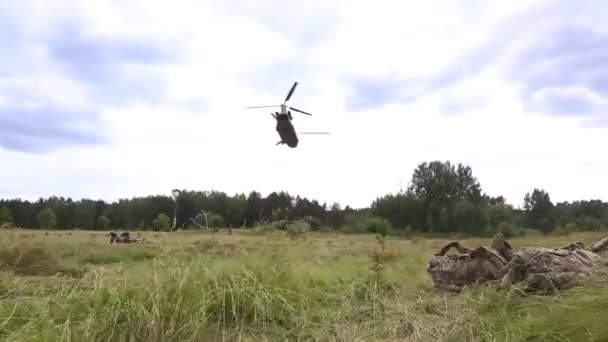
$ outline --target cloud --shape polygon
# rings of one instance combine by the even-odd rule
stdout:
[[[138,0],[87,1],[59,0],[52,2],[33,0],[0,3],[0,30],[11,33],[0,36],[0,160],[12,166],[0,169],[0,196],[32,198],[50,195],[109,199],[168,192],[173,188],[218,189],[232,193],[256,190],[266,194],[277,189],[356,207],[368,206],[374,198],[406,186],[412,171],[421,162],[439,159],[468,163],[488,193],[504,196],[516,206],[533,187],[544,187],[556,201],[605,196],[598,186],[607,170],[598,160],[598,147],[608,143],[606,129],[605,32],[605,4],[591,1],[472,1],[465,8],[456,2],[432,1],[315,1],[288,5],[274,1],[209,1],[183,0],[173,3]],[[290,104],[314,115],[294,117],[296,131],[331,131],[331,136],[301,136],[298,149],[275,147],[278,137],[269,109],[245,110],[245,106],[281,104],[294,81],[300,82]]]
[[[56,108],[33,106],[20,106],[12,108],[0,107],[0,146],[9,149],[37,153],[46,153],[66,145],[98,144],[107,142],[91,125],[90,120],[95,121],[93,124],[97,123],[94,114],[79,112],[72,113],[60,111]],[[87,120],[81,120],[83,116],[88,116]]]
[[[516,82],[521,88],[520,97],[527,109],[552,116],[556,109],[566,104],[559,112],[567,111],[572,115],[584,115],[583,111],[596,112],[590,109],[596,104],[586,102],[593,98],[608,98],[608,29],[597,27],[597,21],[590,20],[594,14],[601,11],[596,6],[608,11],[608,5],[585,1],[575,3],[564,1],[538,1],[525,8],[499,9],[508,14],[499,18],[495,24],[486,24],[482,35],[466,34],[470,25],[459,32],[454,32],[454,37],[469,39],[473,44],[462,44],[463,39],[454,39],[465,48],[450,48],[449,41],[440,41],[446,48],[430,45],[427,51],[413,51],[414,56],[403,56],[402,64],[410,64],[401,67],[395,62],[381,64],[383,68],[366,66],[365,70],[379,69],[372,75],[347,77],[343,79],[353,85],[352,96],[348,99],[348,109],[378,108],[397,101],[411,103],[437,92],[451,92],[450,88],[460,88],[462,83],[487,72],[495,72],[507,82]],[[377,61],[401,55],[399,50],[387,50],[388,46],[377,46],[366,41],[364,45],[371,51],[361,52],[361,56],[369,57]],[[546,96],[557,88],[575,86],[587,89],[590,97],[585,99],[580,97]],[[445,113],[453,113],[464,108],[462,99],[446,100],[442,107]],[[417,65],[407,60],[419,61],[418,56],[424,56],[428,61],[421,61],[421,72],[408,70]],[[467,93],[464,98],[478,99],[483,97],[483,93]],[[481,7],[481,12],[492,19],[494,10]],[[464,100],[471,104],[483,106],[484,102],[476,100]],[[378,50],[389,55],[381,57],[375,56]],[[438,61],[436,57],[445,57],[446,62]]]
[[[563,87],[544,87],[534,92],[526,102],[526,109],[533,111],[538,111],[555,115],[571,115],[576,116],[580,115],[584,116],[591,115],[602,115],[608,109],[608,105],[604,99],[596,93],[584,86],[572,87],[574,86],[565,86]]]
[[[3,124],[0,128],[0,139],[4,148],[23,152],[48,153],[58,148],[73,145],[91,145],[108,142],[107,133],[99,118],[104,109],[137,101],[160,104],[165,102],[165,78],[162,67],[179,61],[181,40],[160,40],[138,32],[110,32],[98,29],[95,22],[86,20],[86,11],[77,4],[64,1],[56,4],[57,8],[49,8],[40,3],[32,2],[4,4],[0,7],[0,19],[3,36],[0,52],[3,56],[0,66],[0,120]],[[31,22],[23,21],[21,17],[25,13],[31,13]],[[83,128],[96,125],[96,129]],[[56,14],[64,9],[61,15]]]

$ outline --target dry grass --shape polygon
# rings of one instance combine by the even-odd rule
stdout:
[[[287,340],[356,341],[367,340],[409,341],[599,341],[608,339],[608,331],[602,323],[608,320],[608,290],[601,286],[603,279],[595,279],[593,284],[573,289],[559,297],[525,297],[512,293],[498,292],[490,288],[469,290],[458,297],[433,290],[425,270],[427,259],[448,241],[441,239],[387,239],[383,246],[371,235],[350,236],[326,233],[309,233],[294,241],[282,232],[260,235],[234,230],[233,234],[192,232],[164,233],[147,232],[142,234],[150,244],[110,244],[105,232],[56,232],[9,230],[0,232],[0,339],[38,341],[142,341]],[[574,240],[589,244],[602,236],[594,234],[575,234],[568,237],[534,237],[511,240],[513,247],[538,246],[558,247]],[[487,239],[471,239],[464,242],[471,247],[487,244]]]

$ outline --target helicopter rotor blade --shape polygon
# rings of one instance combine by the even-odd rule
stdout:
[[[293,85],[288,94],[286,97],[285,101],[283,102],[285,103],[290,99],[298,83],[296,80]]]
[[[301,135],[299,134],[316,135],[328,135],[332,133],[328,132],[299,132],[296,134]]]
[[[298,109],[297,108],[289,107],[287,107],[297,112],[311,116],[313,115],[311,114],[306,112]]]
[[[276,107],[280,107],[280,105],[270,105],[266,106],[257,106],[245,107],[245,109],[262,108]]]

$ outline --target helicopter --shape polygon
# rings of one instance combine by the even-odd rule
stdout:
[[[286,97],[283,104],[277,105],[262,106],[244,107],[247,109],[259,108],[280,107],[282,111],[271,113],[271,115],[276,121],[276,129],[281,139],[276,145],[284,144],[291,148],[297,147],[299,142],[298,138],[298,134],[331,134],[327,132],[302,132],[296,133],[294,126],[291,122],[293,118],[290,110],[306,115],[313,116],[309,113],[286,105],[287,101],[290,99],[298,84],[297,80],[291,88]]]

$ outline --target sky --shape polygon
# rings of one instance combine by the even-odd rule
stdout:
[[[608,156],[604,153],[608,140],[608,1],[527,0],[501,1],[464,0],[390,1],[335,0],[283,1],[274,0],[172,1],[134,0],[7,0],[0,4],[0,198],[35,199],[51,195],[109,200],[170,193],[172,189],[224,191],[228,194],[281,191],[357,208],[369,206],[375,198],[407,188],[417,164],[438,160],[469,165],[487,195],[504,196],[512,205],[521,206],[525,193],[539,187],[549,192],[553,202],[608,198]],[[332,135],[301,135],[299,147],[275,146],[279,139],[270,109],[243,109],[248,106],[281,104],[294,81],[299,83],[288,104],[314,114],[310,116],[293,114],[296,131],[329,131]]]

